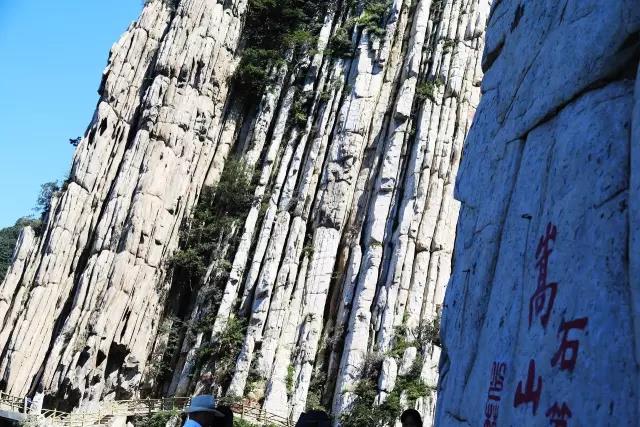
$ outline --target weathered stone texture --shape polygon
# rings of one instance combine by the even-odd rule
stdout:
[[[455,194],[461,205],[455,249],[455,263],[444,303],[442,333],[443,343],[436,422],[439,426],[482,425],[487,418],[497,417],[497,425],[547,425],[555,419],[568,421],[568,425],[630,425],[638,422],[637,307],[637,230],[640,226],[637,213],[637,105],[636,72],[640,56],[640,9],[636,1],[612,1],[550,2],[545,1],[495,2],[489,21],[483,63],[486,74],[482,86],[483,96],[465,147]],[[541,239],[548,235],[548,247]]]
[[[271,70],[268,91],[253,105],[247,105],[231,78],[242,55],[242,25],[247,1],[182,0],[175,8],[165,0],[147,1],[141,16],[113,48],[100,90],[101,97],[94,119],[76,153],[70,183],[55,201],[42,238],[26,231],[1,292],[0,371],[9,393],[28,394],[41,382],[49,395],[85,406],[100,400],[140,395],[143,386],[170,395],[183,395],[206,389],[215,361],[198,359],[235,318],[247,319],[247,330],[229,383],[213,391],[254,398],[269,412],[296,418],[313,398],[337,414],[350,409],[365,360],[372,355],[384,360],[378,379],[377,402],[383,402],[401,377],[421,361],[420,379],[435,390],[439,339],[422,340],[418,330],[439,318],[443,295],[450,275],[456,220],[461,205],[452,196],[463,143],[479,100],[484,27],[489,14],[490,0],[394,0],[377,32],[355,25],[352,55],[335,58],[327,48],[332,37],[361,13],[363,5],[331,7],[321,22],[314,48],[302,57],[292,50]],[[230,153],[238,154],[249,171],[255,171],[253,204],[243,224],[236,224],[239,242],[229,257],[231,271],[215,302],[195,289],[178,320],[168,308],[172,281],[166,263],[178,248],[180,227],[189,217],[203,186],[216,186]],[[156,354],[168,345],[170,329],[205,319],[211,322],[212,334],[194,330],[179,335],[168,384],[155,384]],[[435,399],[434,392],[413,402],[401,401],[419,409],[431,426]],[[400,330],[406,331],[407,348],[397,352]],[[307,117],[300,117],[298,99],[306,99]],[[216,264],[210,264],[204,282],[215,274]]]
[[[230,75],[234,49],[240,34],[240,7],[225,9],[219,4],[205,0],[184,2],[174,12],[164,0],[147,2],[140,18],[113,48],[101,87],[101,98],[95,117],[77,151],[68,188],[54,204],[42,242],[23,272],[21,298],[12,302],[18,313],[3,324],[3,358],[0,368],[9,393],[25,395],[41,381],[46,388],[63,392],[73,391],[83,400],[103,399],[120,388],[127,393],[136,391],[163,308],[164,260],[177,244],[177,231],[183,218],[195,201],[216,149],[216,134],[221,115],[219,98],[226,94],[226,77]],[[198,23],[197,31],[191,32],[194,22]]]

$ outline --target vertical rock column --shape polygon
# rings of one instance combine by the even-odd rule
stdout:
[[[274,153],[266,156],[260,185],[267,189],[268,207],[257,231],[250,213],[247,230],[256,236],[255,245],[241,245],[214,326],[214,332],[222,332],[228,316],[248,316],[248,328],[228,394],[239,396],[250,390],[249,398],[259,399],[263,394],[265,410],[294,418],[307,407],[308,393],[314,376],[326,374],[330,384],[339,383],[335,390],[327,384],[324,399],[336,399],[335,412],[349,411],[349,402],[342,393],[358,382],[362,359],[376,347],[391,349],[396,327],[405,325],[415,331],[424,321],[436,318],[449,273],[457,206],[451,198],[462,144],[478,100],[480,75],[479,58],[483,45],[483,30],[488,10],[487,2],[418,2],[414,6],[398,0],[389,11],[385,37],[374,37],[366,30],[357,32],[357,50],[353,59],[322,59],[329,28],[335,34],[341,24],[327,20],[321,32],[317,54],[310,58],[311,68],[302,92],[310,90],[315,100],[305,127],[284,126],[291,107],[291,91],[283,87],[278,111],[272,117]],[[437,346],[419,350],[428,356],[422,378],[434,387]],[[343,348],[328,346],[326,340],[334,333],[336,344],[343,333],[359,336]],[[418,352],[414,346],[402,359],[385,365],[401,365],[405,374]],[[430,418],[433,398],[415,404]],[[343,96],[334,84],[344,78]],[[343,359],[343,368],[338,372],[338,360]],[[324,363],[326,355],[335,362]],[[188,368],[179,375],[186,379]],[[394,380],[384,385],[393,389]]]
[[[147,2],[140,18],[114,47],[101,89],[101,100],[92,125],[78,148],[68,188],[55,204],[38,250],[25,267],[21,286],[25,288],[22,299],[12,303],[24,307],[5,323],[1,370],[9,392],[21,396],[40,381],[48,390],[66,392],[72,406],[80,399],[100,399],[116,391],[126,396],[135,393],[154,337],[164,302],[164,262],[177,245],[178,229],[196,199],[215,155],[229,76],[233,70],[245,1],[222,4],[206,0],[184,0],[175,9],[166,1]]]
[[[420,380],[434,388],[439,350],[437,336],[424,340],[423,327],[436,321],[451,268],[452,244],[460,204],[452,199],[462,144],[479,99],[480,59],[490,0],[433,0],[381,2],[341,2],[317,20],[319,30],[311,46],[291,48],[269,71],[268,88],[258,105],[246,105],[246,99],[229,90],[229,79],[242,52],[236,53],[245,1],[183,0],[175,8],[160,0],[147,2],[141,18],[115,47],[104,78],[98,112],[76,155],[71,183],[54,204],[45,235],[31,246],[28,231],[0,296],[0,312],[6,319],[0,334],[0,370],[10,392],[23,395],[40,382],[69,406],[136,395],[152,349],[161,349],[166,334],[157,332],[168,291],[166,264],[178,245],[179,228],[197,201],[202,185],[215,185],[231,149],[257,174],[253,205],[243,226],[230,275],[218,302],[198,292],[180,314],[185,324],[212,320],[205,328],[180,328],[178,349],[164,360],[176,360],[173,377],[161,386],[172,394],[185,395],[202,388],[217,360],[206,360],[208,346],[225,333],[232,317],[246,319],[247,331],[231,358],[238,354],[226,395],[240,395],[274,413],[295,418],[309,406],[322,404],[337,415],[351,411],[364,362],[371,354],[381,359],[375,405],[397,392],[403,407],[416,406],[431,424],[434,393],[410,401],[400,386],[421,359]],[[206,275],[219,277],[212,263]]]
[[[360,270],[352,302],[348,293],[343,299],[346,309],[351,311],[334,400],[334,414],[348,411],[366,359],[373,353],[387,353],[393,349],[397,328],[407,328],[410,338],[416,338],[419,325],[437,318],[450,267],[455,222],[457,217],[457,204],[451,199],[463,139],[469,126],[478,97],[477,85],[482,77],[477,65],[482,45],[483,26],[488,12],[487,2],[469,3],[447,2],[441,11],[432,7],[430,2],[418,2],[401,81],[386,139],[386,144],[364,227],[364,257],[352,258],[353,268]],[[401,375],[406,375],[416,357],[416,345],[406,349],[397,362],[392,356],[385,356],[379,383],[380,400],[394,388],[398,365]],[[420,88],[432,91],[419,106],[415,126],[415,141],[408,137],[413,115],[411,109],[421,72],[432,78],[430,82]],[[432,344],[427,348],[419,348],[425,363],[422,378],[429,386],[434,386],[434,354],[437,361],[438,348]],[[430,425],[433,408],[422,405],[421,410]],[[431,47],[423,52],[425,41]],[[438,16],[442,19],[434,26],[434,21]]]

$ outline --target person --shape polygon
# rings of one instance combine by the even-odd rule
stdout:
[[[301,414],[295,426],[296,427],[331,427],[331,421],[327,413],[323,411],[319,410],[314,410]]]
[[[224,415],[224,419],[223,417],[219,422],[218,425],[222,427],[233,427],[233,417],[234,417],[232,409],[228,406],[224,405],[219,405],[216,409]]]
[[[420,414],[417,410],[413,409],[406,409],[402,414],[400,418],[403,427],[423,427],[422,419]]]
[[[211,395],[200,395],[192,398],[190,404],[184,411],[187,415],[187,419],[182,427],[218,427],[224,417],[223,413],[216,409],[216,403],[215,398]]]

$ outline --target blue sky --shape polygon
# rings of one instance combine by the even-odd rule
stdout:
[[[143,0],[0,0],[0,227],[11,225],[20,217],[31,214],[42,183],[64,178],[71,163],[73,147],[68,143],[69,139],[83,134],[91,118],[98,99],[97,90],[110,47],[140,12]]]

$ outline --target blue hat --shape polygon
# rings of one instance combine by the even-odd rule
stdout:
[[[184,412],[189,414],[193,413],[202,412],[208,412],[212,413],[217,417],[224,417],[223,413],[215,409],[216,405],[215,398],[211,395],[200,395],[192,398],[190,404],[184,411]]]

